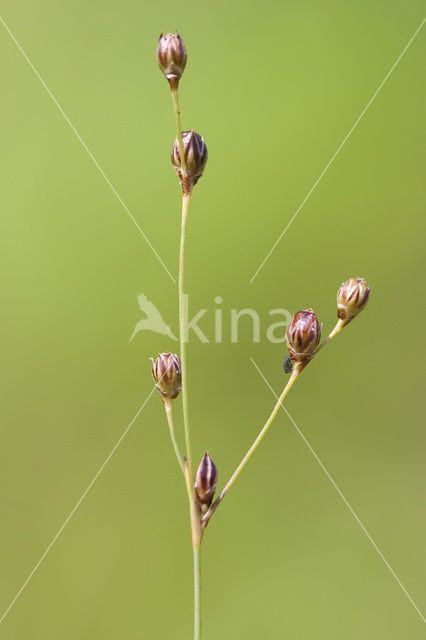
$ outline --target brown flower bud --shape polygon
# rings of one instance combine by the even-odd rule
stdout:
[[[182,132],[182,138],[185,163],[185,171],[182,171],[180,150],[178,138],[177,137],[172,148],[171,161],[181,181],[184,192],[191,192],[193,188],[203,173],[208,156],[207,148],[202,137],[192,130]]]
[[[295,314],[286,332],[286,338],[287,346],[289,350],[291,359],[295,363],[307,364],[313,356],[319,344],[321,337],[321,327],[315,314],[311,308],[300,311]]]
[[[218,477],[218,470],[206,451],[197,469],[195,477],[194,490],[195,494],[199,501],[202,512],[205,513],[210,505],[212,501],[217,485]]]
[[[164,398],[173,399],[177,397],[181,389],[181,363],[179,357],[171,353],[167,352],[167,353],[158,354],[157,358],[152,365],[152,373],[157,389]]]
[[[187,53],[181,37],[178,33],[169,33],[165,35],[161,34],[158,42],[157,51],[157,60],[160,68],[169,82],[172,89],[177,87],[186,65],[187,59]]]
[[[366,305],[368,301],[370,290],[370,288],[362,278],[351,278],[340,286],[337,295],[337,300],[338,318],[343,321],[343,326],[347,325]]]

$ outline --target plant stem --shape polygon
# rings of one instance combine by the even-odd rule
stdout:
[[[200,554],[202,534],[200,514],[194,495],[192,483],[192,463],[188,408],[187,381],[186,345],[188,332],[187,323],[187,315],[184,308],[184,272],[186,224],[191,193],[186,180],[186,166],[183,145],[178,92],[178,87],[171,87],[171,91],[175,116],[180,157],[182,180],[182,213],[181,228],[178,289],[179,293],[179,318],[180,356],[182,371],[182,392],[183,414],[186,450],[186,457],[182,464],[189,500],[194,569],[194,640],[200,640],[201,636],[201,579]]]
[[[194,572],[194,640],[201,640],[201,547],[193,548]]]
[[[301,368],[296,364],[294,367],[292,374],[265,424],[242,460],[217,498],[202,519],[202,525],[204,529],[206,527],[211,517],[242,471],[253,454],[266,434],[269,428],[276,416],[286,396],[292,387],[295,381],[301,372]]]
[[[188,329],[187,328],[187,315],[184,309],[184,269],[185,245],[186,223],[190,198],[190,194],[182,194],[182,213],[179,266],[179,281],[178,285],[179,291],[179,317],[180,339],[180,355],[182,370],[182,391],[183,413],[186,448],[186,453],[188,464],[189,474],[192,479],[192,470],[191,449],[188,410],[187,377],[186,345]]]
[[[327,338],[325,342],[327,343],[328,342],[340,332],[348,323],[346,323],[341,319],[339,319],[336,324],[334,328]]]
[[[210,507],[206,514],[202,518],[202,528],[204,530],[213,514],[221,502],[240,474],[266,434],[269,428],[276,416],[286,396],[292,387],[295,381],[307,363],[295,363],[292,373],[273,410],[268,419],[250,448],[217,498]],[[326,339],[317,350],[314,355],[322,348],[345,327],[347,323],[340,319],[332,331]]]
[[[349,323],[345,322],[341,319],[339,319],[336,324],[334,328],[328,336],[324,341],[318,348],[315,353],[315,355],[332,339]]]
[[[164,398],[164,404],[169,426],[170,434],[176,456],[183,472],[185,479],[189,502],[193,553],[194,577],[194,640],[200,640],[201,636],[201,564],[200,559],[202,534],[200,518],[200,514],[195,502],[193,489],[191,483],[187,461],[182,459],[177,441],[175,435],[172,411],[172,400]]]
[[[187,461],[185,458],[184,463],[184,473],[187,489],[189,501],[192,540],[194,573],[194,640],[200,640],[201,636],[201,570],[200,559],[202,535],[200,512],[195,499]]]
[[[164,405],[168,423],[170,435],[176,457],[181,468],[182,472],[184,472],[184,466],[178,443],[177,442],[174,427],[172,409],[172,400],[169,398],[164,398]]]
[[[185,173],[186,169],[185,157],[184,156],[183,147],[182,132],[180,115],[179,102],[178,89],[176,86],[175,88],[171,88],[171,92],[173,103],[177,132],[177,138],[178,138],[182,172]]]
[[[185,457],[183,465],[185,481],[189,500],[190,514],[190,520],[192,539],[192,543],[193,549],[198,548],[201,546],[202,537],[201,520],[199,508],[194,496],[193,486],[189,472],[188,464]]]
[[[192,194],[184,192],[182,196],[182,216],[180,246],[179,271],[179,317],[180,339],[180,356],[182,368],[182,395],[186,453],[190,477],[192,477],[192,462],[190,438],[188,410],[187,381],[186,347],[187,333],[187,319],[184,310],[184,264],[185,242],[186,225],[190,196]],[[179,104],[178,87],[171,87],[171,92],[173,103],[179,147],[182,175],[182,187],[184,184],[186,167],[183,146],[181,122]]]

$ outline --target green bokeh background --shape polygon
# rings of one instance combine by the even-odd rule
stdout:
[[[421,22],[424,4],[419,1],[303,2],[165,2],[2,1],[1,15],[173,274],[177,273],[179,226],[179,188],[168,158],[175,129],[167,85],[156,67],[154,52],[159,31],[179,28],[190,54],[181,90],[183,125],[205,135],[210,161],[193,197],[188,233],[187,284],[191,309],[209,308],[200,325],[212,341],[214,296],[222,296],[225,319],[233,308],[256,308],[262,320],[261,343],[253,344],[249,321],[242,321],[239,342],[231,345],[228,320],[222,345],[192,339],[189,346],[190,408],[195,458],[208,447],[224,483],[272,409],[273,396],[249,360],[251,355],[277,392],[284,386],[283,347],[265,340],[269,309],[314,307],[327,331],[335,324],[335,290],[346,277],[363,275],[373,288],[368,309],[307,369],[287,400],[290,413],[420,609],[425,606],[423,493],[424,319],[423,289],[424,51],[426,32],[422,29],[253,284],[248,282]],[[4,612],[152,389],[149,355],[178,348],[174,341],[149,331],[128,340],[140,315],[136,294],[146,293],[173,328],[177,329],[177,290],[2,25],[0,29],[2,151],[0,155],[2,194],[2,376],[0,470],[0,609]],[[206,533],[203,555],[204,640],[236,639],[417,640],[425,636],[422,620],[283,411]],[[185,492],[171,448],[159,396],[154,394],[0,626],[0,637],[9,640],[190,639],[192,631],[192,572]],[[174,404],[181,435],[181,399]]]

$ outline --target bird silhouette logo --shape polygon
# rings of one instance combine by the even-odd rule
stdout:
[[[146,316],[146,318],[141,319],[135,326],[132,336],[130,338],[129,342],[131,342],[137,333],[147,330],[150,330],[167,336],[174,340],[178,339],[173,333],[168,325],[166,324],[156,306],[143,294],[138,294],[138,303],[141,310]]]

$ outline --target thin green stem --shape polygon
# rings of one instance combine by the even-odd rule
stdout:
[[[201,640],[201,547],[193,548],[194,570],[194,640]]]
[[[184,473],[187,489],[189,501],[193,554],[194,576],[194,640],[200,640],[201,636],[201,568],[200,559],[202,536],[200,513],[199,507],[197,505],[194,494],[187,461],[184,459]]]
[[[190,520],[192,539],[192,543],[193,549],[200,547],[202,539],[201,520],[200,512],[197,501],[195,499],[193,487],[186,458],[184,460],[184,476],[188,495],[190,512]]]
[[[187,375],[186,345],[188,332],[187,323],[187,315],[184,308],[184,274],[185,252],[185,245],[186,223],[190,198],[190,194],[183,194],[182,199],[182,213],[179,266],[179,280],[178,284],[179,294],[179,316],[180,338],[180,355],[182,370],[182,390],[183,412],[186,452],[190,477],[192,478],[192,465],[191,452],[190,433],[188,412]]]
[[[324,341],[318,348],[315,353],[315,355],[332,339],[349,323],[345,322],[341,319],[339,319],[336,324],[334,328],[328,336]]]
[[[181,161],[181,169],[184,174],[186,170],[186,166],[183,148],[182,131],[180,113],[179,102],[178,89],[177,87],[171,88],[171,92],[173,103],[177,132],[177,136],[179,144],[179,148]]]
[[[326,343],[328,342],[338,334],[348,323],[346,321],[346,323],[341,319],[339,319],[336,324],[334,328],[327,338]]]
[[[194,566],[194,640],[201,640],[201,586],[200,551],[202,535],[200,513],[196,503],[193,491],[192,459],[191,452],[190,433],[188,411],[187,376],[186,346],[188,330],[187,323],[187,317],[184,306],[184,281],[185,247],[186,224],[191,191],[188,187],[186,176],[186,165],[183,146],[182,131],[179,104],[178,87],[171,86],[171,91],[175,116],[178,142],[179,146],[182,180],[182,213],[180,247],[178,293],[179,291],[179,320],[180,354],[182,373],[182,392],[183,412],[186,452],[186,457],[182,463],[182,467],[185,478],[189,502]]]
[[[211,517],[242,471],[254,453],[267,432],[269,428],[276,416],[286,396],[292,387],[297,378],[301,372],[301,368],[295,365],[292,374],[265,424],[242,460],[217,498],[202,519],[202,525],[204,529],[206,527]]]
[[[168,422],[169,430],[171,439],[176,457],[181,468],[182,472],[184,472],[184,467],[183,460],[176,438],[174,427],[172,408],[172,400],[168,398],[164,398],[164,404],[165,410]]]

